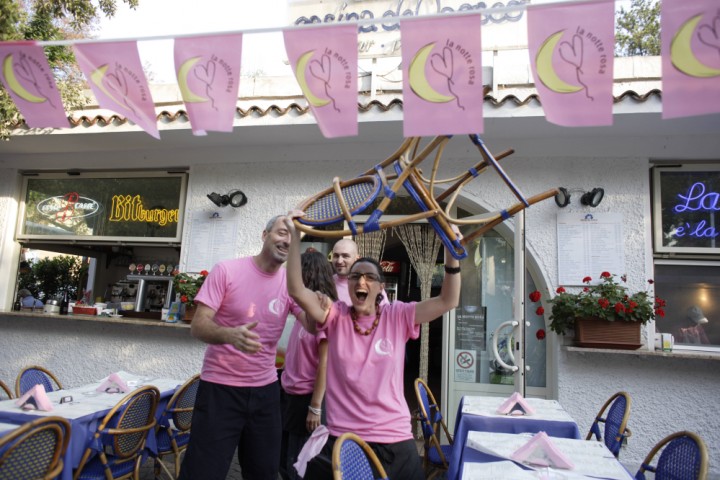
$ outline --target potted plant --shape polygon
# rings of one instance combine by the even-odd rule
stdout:
[[[550,320],[550,329],[558,334],[565,335],[570,328],[575,330],[577,345],[586,347],[635,349],[640,347],[640,327],[658,316],[663,318],[665,301],[657,297],[653,298],[648,291],[641,291],[631,294],[627,291],[625,275],[619,277],[620,283],[616,275],[603,271],[600,276],[600,283],[591,286],[592,277],[585,277],[582,282],[587,285],[576,293],[567,292],[562,286],[557,289],[557,295],[548,302],[552,305]],[[540,292],[532,292],[531,299],[539,300]],[[653,280],[647,280],[652,286]]]
[[[185,317],[190,316],[191,319],[196,306],[195,299],[208,274],[208,270],[202,270],[199,274],[191,273],[179,273],[174,276],[173,281],[173,287],[176,293],[176,297],[181,303],[185,313]]]

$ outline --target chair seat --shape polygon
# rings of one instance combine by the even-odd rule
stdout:
[[[437,450],[433,448],[427,451],[428,457],[428,461],[434,465],[442,466],[443,464],[442,460]],[[452,445],[441,445],[442,452],[446,459],[449,465],[451,462]]]
[[[77,480],[106,480],[105,470],[99,457],[97,456],[88,461],[81,473],[77,478]],[[118,463],[116,459],[112,458],[108,458],[108,464],[113,474],[113,477],[121,477],[129,474],[133,472],[135,465],[135,459],[121,463]]]
[[[173,453],[173,450],[171,441],[172,439],[167,429],[168,428],[161,428],[156,435],[158,453]],[[188,444],[190,437],[190,431],[185,432],[175,432],[175,439],[179,448],[181,448]]]

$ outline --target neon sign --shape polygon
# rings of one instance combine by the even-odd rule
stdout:
[[[672,210],[676,213],[693,212],[714,212],[720,210],[720,193],[711,191],[705,194],[706,189],[705,184],[701,182],[695,182],[688,190],[685,195],[679,194],[677,196],[682,202],[675,205]],[[715,226],[709,226],[705,219],[696,223],[684,222],[684,225],[675,227],[674,236],[679,238],[689,236],[699,238],[715,238],[720,236]]]
[[[165,226],[169,223],[177,223],[179,216],[179,209],[165,209],[161,208],[145,209],[140,195],[114,195],[112,199],[109,221],[114,222],[143,222],[156,223],[161,226]]]
[[[63,223],[96,214],[100,208],[99,203],[95,200],[85,197],[80,196],[77,192],[69,192],[64,195],[51,197],[45,199],[39,202],[36,207],[37,211],[45,217],[52,218],[57,222]]]

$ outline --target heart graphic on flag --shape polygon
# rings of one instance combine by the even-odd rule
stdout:
[[[113,73],[106,75],[108,88],[114,92],[120,94],[122,97],[126,97],[128,93],[128,88],[126,80],[124,74],[121,70],[117,69],[116,72],[118,73]]]
[[[214,61],[209,60],[206,65],[199,65],[194,69],[194,73],[197,78],[201,81],[207,85],[211,85],[214,80],[216,69],[216,65]]]
[[[712,25],[701,25],[698,29],[698,37],[701,42],[706,45],[716,49],[720,50],[720,16],[716,16],[713,21]]]
[[[36,84],[36,78],[27,58],[24,54],[22,54],[19,62],[14,64],[16,74],[24,80],[32,84]]]
[[[330,79],[331,68],[330,59],[326,54],[321,57],[321,61],[313,60],[310,64],[310,72],[312,76],[326,83],[329,83]]]
[[[566,62],[571,64],[577,68],[581,68],[583,55],[583,43],[582,38],[577,35],[573,35],[572,43],[565,41],[561,42],[559,49],[560,57]]]
[[[451,78],[454,69],[453,64],[453,57],[452,50],[448,47],[444,47],[442,55],[435,53],[431,56],[431,68],[436,72],[446,78]]]

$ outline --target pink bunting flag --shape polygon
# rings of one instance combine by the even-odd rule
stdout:
[[[29,126],[33,128],[61,128],[70,126],[50,67],[45,56],[43,48],[30,41],[25,42],[0,42],[0,59],[2,66],[0,73],[0,79]]]
[[[153,100],[141,64],[136,41],[80,44],[73,46],[79,67],[86,77],[100,107],[112,110],[124,116],[135,123],[152,136],[159,139],[159,134]]]
[[[602,0],[595,2],[575,4],[565,3],[548,6],[528,6],[528,33],[530,61],[535,83],[547,120],[552,123],[568,127],[612,125],[613,93],[614,1]]]
[[[662,118],[672,118],[711,114],[720,112],[720,8],[717,0],[663,0],[661,4],[662,99]]]
[[[224,35],[175,39],[174,48],[175,69],[179,88],[186,106],[194,135],[206,135],[206,131],[232,132],[237,102],[240,76],[242,41],[242,34]]]
[[[404,135],[408,137],[447,134],[483,133],[483,96],[481,29],[481,14],[454,17],[406,21],[401,24],[403,88]]]
[[[358,135],[357,104],[358,89],[357,84],[358,50],[357,43],[357,27],[353,25],[344,25],[336,27],[304,28],[283,31],[286,51],[297,81],[324,136],[328,138],[347,136],[354,136]]]

